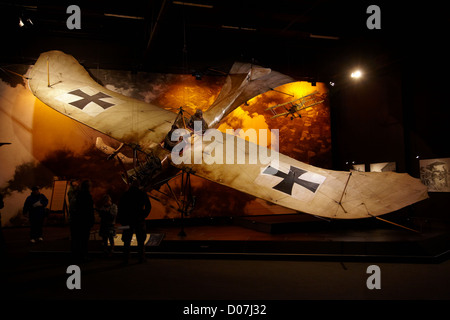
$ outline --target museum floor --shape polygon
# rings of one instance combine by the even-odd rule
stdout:
[[[4,234],[7,244],[7,257],[1,262],[2,280],[2,299],[13,301],[52,299],[68,301],[77,300],[116,300],[179,301],[241,301],[359,300],[450,300],[450,263],[448,256],[450,245],[448,228],[444,226],[424,226],[419,233],[385,224],[349,225],[333,225],[326,221],[315,224],[297,223],[288,220],[283,230],[262,231],[265,223],[275,228],[271,217],[261,218],[255,217],[243,222],[220,222],[184,223],[184,238],[179,235],[181,228],[179,222],[149,223],[149,241],[146,247],[147,261],[140,264],[134,255],[128,265],[122,266],[120,240],[115,255],[107,258],[102,252],[100,241],[93,232],[90,243],[90,255],[91,261],[81,264],[81,290],[69,290],[65,284],[69,276],[66,269],[72,263],[69,251],[69,231],[67,226],[46,226],[44,230],[45,241],[33,245],[28,242],[29,228],[4,228]],[[379,265],[381,289],[369,289],[366,282],[371,274],[366,271],[370,265]]]

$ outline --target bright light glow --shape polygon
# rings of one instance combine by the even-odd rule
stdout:
[[[362,74],[360,70],[357,70],[351,73],[351,77],[356,79],[361,78]]]
[[[19,26],[22,27],[24,26],[24,24],[21,18],[19,18]]]

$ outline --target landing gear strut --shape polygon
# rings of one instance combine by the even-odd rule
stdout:
[[[196,199],[192,192],[191,179],[192,169],[188,168],[183,168],[179,173],[165,180],[160,182],[159,184],[165,184],[169,190],[171,194],[161,191],[159,188],[154,190],[162,194],[175,200],[177,207],[169,206],[179,212],[180,212],[181,229],[177,236],[185,237],[186,233],[184,229],[184,220],[186,216],[189,216],[194,208]],[[176,194],[168,182],[181,175],[180,191],[179,195]],[[157,197],[151,196],[154,200],[160,201]]]
[[[182,174],[181,188],[180,197],[179,210],[181,214],[181,229],[177,236],[186,237],[186,234],[184,228],[184,217],[189,216],[191,212],[195,205],[195,198],[192,194],[192,190],[190,177],[191,171],[190,169],[183,169]]]

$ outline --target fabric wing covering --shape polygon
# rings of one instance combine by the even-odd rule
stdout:
[[[428,198],[427,189],[419,180],[405,173],[385,172],[344,172],[323,169],[306,164],[232,135],[221,132],[211,127],[217,127],[223,117],[248,99],[292,80],[288,77],[264,68],[249,68],[242,64],[234,64],[221,93],[204,116],[211,126],[203,135],[193,134],[184,146],[183,153],[184,162],[179,163],[172,158],[171,164],[181,169],[190,169],[193,174],[279,205],[302,212],[328,218],[341,219],[357,219],[380,215],[395,211],[424,199]],[[42,54],[29,74],[29,86],[34,95],[46,105],[67,116],[124,143],[139,144],[144,150],[161,149],[161,143],[178,115],[158,106],[130,98],[106,89],[93,80],[85,69],[71,56],[59,51],[50,51]],[[255,151],[271,157],[256,157],[256,161],[250,156]],[[195,157],[203,160],[196,164]]]
[[[380,215],[395,211],[419,201],[428,198],[427,189],[419,180],[405,173],[387,172],[348,172],[328,170],[309,165],[296,160],[235,136],[230,135],[211,129],[204,134],[201,145],[193,141],[201,137],[192,137],[190,146],[184,149],[184,162],[178,166],[192,169],[196,175],[258,197],[279,205],[302,212],[333,219],[351,219],[366,218]],[[269,157],[257,157],[256,161],[249,155],[254,154],[256,149],[258,154],[269,155]],[[227,164],[227,159],[231,163],[238,163],[237,159],[239,155],[244,155],[245,160],[241,160],[242,164]],[[196,159],[204,158],[202,163],[195,164]],[[235,148],[233,153],[227,152],[227,148]],[[235,158],[230,160],[230,153]],[[270,161],[267,158],[278,159]],[[218,163],[222,158],[224,163]]]

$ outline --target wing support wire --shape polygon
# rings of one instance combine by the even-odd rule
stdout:
[[[420,231],[410,228],[407,227],[393,222],[379,217],[377,216],[372,215],[367,208],[367,207],[364,203],[364,205],[369,216],[370,216],[376,219],[384,222],[387,223],[403,228],[407,230],[412,231],[418,233],[420,233]]]
[[[0,67],[0,70],[4,72],[4,73],[8,72],[15,75],[20,77],[26,80],[32,79],[28,77],[27,77],[24,75],[22,75],[13,71],[6,69],[2,67]]]
[[[103,142],[100,138],[100,148],[97,144],[99,138],[97,138],[96,146],[100,150],[108,154],[107,160],[117,159],[123,171],[122,178],[128,186],[132,181],[137,180],[142,188],[154,187],[153,180],[161,174],[162,166],[161,160],[154,154],[153,150],[146,152],[141,148],[139,144],[131,143],[121,143],[117,149],[112,148],[112,151],[107,151],[106,146],[102,147]],[[124,161],[120,152],[125,145],[131,148],[133,154],[132,165],[132,169],[127,169]],[[141,160],[142,156],[146,158],[142,159]]]
[[[181,230],[177,235],[181,237],[186,237],[186,233],[184,229],[184,218],[190,215],[195,206],[196,199],[192,191],[191,178],[191,174],[195,174],[194,173],[191,168],[183,168],[180,173],[168,178],[163,181],[167,186],[170,192],[170,195],[158,189],[153,189],[156,191],[170,198],[170,197],[174,199],[178,207],[177,211],[181,212],[180,213]],[[170,185],[169,181],[181,175],[180,192],[179,197],[176,194]],[[160,201],[157,197],[152,196],[153,199]],[[177,209],[175,208],[171,206],[172,208]]]
[[[352,172],[350,172],[344,188],[339,201],[340,202],[334,201],[339,204],[339,206],[343,209],[344,213],[348,213],[347,212],[343,206],[342,204],[342,200],[345,194],[346,190],[348,186],[349,181],[352,175]]]
[[[410,228],[407,227],[393,222],[379,217],[377,216],[371,215],[373,214],[367,213],[372,217],[373,217],[378,220],[394,225],[408,230],[411,231],[418,233],[420,233],[420,231]]]
[[[191,175],[195,172],[190,168],[183,168],[180,173],[178,169],[177,172],[156,182],[152,180],[159,175],[153,176],[161,167],[160,159],[157,164],[155,159],[159,159],[152,152],[148,153],[142,150],[138,144],[128,144],[133,150],[133,170],[127,170],[123,161],[118,155],[120,150],[124,147],[124,143],[120,143],[122,144],[110,154],[107,159],[110,160],[116,157],[123,169],[124,173],[122,176],[125,183],[129,185],[133,180],[138,179],[140,186],[146,189],[150,188],[168,197],[174,199],[177,205],[178,209],[170,205],[168,205],[181,213],[181,229],[179,236],[183,237],[187,235],[184,230],[184,220],[185,216],[189,216],[195,205],[195,196],[193,196],[191,182]],[[176,195],[169,183],[171,179],[181,176],[180,192],[179,196]],[[170,194],[168,194],[160,190],[160,186],[166,184]],[[141,152],[145,155],[145,160],[140,160],[139,153]],[[154,196],[149,194],[150,197],[160,202],[162,201]],[[180,107],[180,117],[184,116]]]

